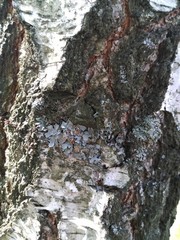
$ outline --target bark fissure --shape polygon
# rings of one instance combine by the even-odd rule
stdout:
[[[179,198],[179,160],[180,137],[171,114],[160,109],[168,84],[171,72],[171,67],[180,37],[179,12],[178,8],[166,13],[154,10],[147,1],[109,0],[96,0],[85,16],[80,31],[69,38],[64,49],[64,59],[57,61],[50,59],[62,46],[59,40],[57,46],[48,45],[48,34],[58,37],[60,30],[72,33],[73,25],[68,25],[72,19],[66,21],[67,12],[78,6],[79,2],[47,1],[37,3],[33,0],[34,16],[28,1],[17,0],[13,7],[11,1],[3,0],[1,22],[2,36],[0,58],[0,111],[1,115],[0,124],[0,151],[1,183],[2,189],[0,195],[1,218],[0,235],[1,240],[9,239],[72,240],[76,239],[139,240],[167,240],[169,236],[169,229],[173,221],[175,208]],[[41,32],[47,23],[46,35]],[[63,17],[62,27],[57,19]],[[74,17],[75,21],[79,11],[75,10]],[[84,0],[83,8],[90,2]]]

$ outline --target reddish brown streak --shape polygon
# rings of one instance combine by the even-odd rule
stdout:
[[[167,27],[168,23],[172,23],[175,19],[177,17],[180,15],[180,8],[173,10],[164,17],[159,20],[158,22],[152,23],[151,23],[145,31],[148,32],[156,30],[160,28]]]
[[[110,66],[110,57],[112,50],[113,45],[114,45],[116,40],[118,40],[126,35],[131,25],[130,11],[129,9],[128,0],[124,0],[123,4],[124,6],[125,15],[126,15],[124,20],[120,27],[117,31],[112,33],[112,34],[108,39],[105,44],[105,47],[103,53],[103,64],[108,74],[108,89],[112,98],[115,100],[114,94],[113,91],[113,72],[111,67]]]
[[[125,17],[120,27],[107,38],[109,39],[106,40],[104,48],[101,53],[93,55],[90,58],[89,56],[87,72],[88,74],[88,79],[85,80],[89,83],[85,83],[79,91],[79,97],[84,97],[86,94],[89,88],[90,80],[91,80],[93,76],[95,71],[95,67],[98,59],[102,59],[103,61],[103,65],[107,72],[108,76],[108,80],[107,89],[110,94],[114,100],[113,87],[113,73],[112,69],[110,65],[110,57],[112,50],[114,44],[115,46],[115,42],[126,35],[129,30],[131,26],[131,16],[129,8],[128,0],[124,0],[123,3],[124,7]],[[165,24],[169,22],[167,21],[173,21],[174,17],[178,16],[179,12],[180,14],[180,9],[176,9],[171,12],[165,17],[164,17],[157,23],[151,23],[147,29],[145,30],[148,31],[154,30],[160,28],[167,25]]]
[[[110,66],[110,57],[112,50],[112,48],[115,43],[115,41],[125,36],[130,27],[131,23],[130,13],[129,9],[128,0],[124,0],[123,4],[124,6],[125,18],[120,27],[114,32],[110,35],[105,43],[105,45],[103,51],[99,54],[92,55],[88,60],[88,70],[87,68],[88,79],[85,79],[85,82],[81,88],[78,92],[78,99],[84,97],[86,94],[89,88],[90,81],[94,74],[96,64],[98,59],[102,59],[103,61],[103,65],[107,72],[108,76],[108,80],[107,89],[113,99],[114,99],[113,88],[113,82],[112,84],[113,78],[113,74],[112,69]]]
[[[105,68],[109,68],[109,60],[112,48],[115,41],[125,36],[125,35],[130,27],[131,23],[130,13],[129,9],[128,2],[127,0],[124,0],[124,9],[126,17],[125,18],[123,22],[116,32],[113,32],[108,39],[105,44],[105,47],[103,51],[103,58],[104,66]]]
[[[86,94],[89,88],[89,82],[84,82],[84,83],[80,89],[78,90],[77,99],[75,100],[79,100],[79,99],[84,97]]]

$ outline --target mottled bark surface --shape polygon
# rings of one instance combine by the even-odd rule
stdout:
[[[53,54],[53,46],[48,45],[48,36],[40,36],[40,32],[57,32],[58,36],[67,31],[72,32],[75,26],[64,27],[62,23],[49,29],[45,26],[62,18],[63,6],[71,11],[71,0],[67,3],[58,1],[24,1],[33,6],[41,24],[37,27],[23,19],[24,14],[31,16],[31,12],[21,7],[21,1],[15,1],[14,6],[10,0],[0,0],[1,41],[0,46],[0,157],[1,189],[0,200],[1,204],[0,233],[1,239],[46,239],[79,240],[84,239],[133,240],[169,240],[169,229],[173,222],[176,208],[179,198],[180,136],[171,113],[160,110],[168,86],[171,70],[180,36],[180,8],[176,8],[165,12],[154,10],[149,1],[117,0],[95,0],[83,19],[82,28],[74,35],[70,33],[64,49],[63,59],[58,58],[57,77],[45,72],[52,63],[48,60]],[[54,56],[58,56],[61,47],[57,43],[56,50]],[[83,7],[90,2],[85,1]],[[59,43],[65,40],[61,38]]]

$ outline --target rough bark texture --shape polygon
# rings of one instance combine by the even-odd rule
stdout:
[[[97,0],[85,15],[81,29],[78,33],[68,39],[64,53],[63,63],[59,66],[57,78],[52,80],[52,85],[45,84],[46,75],[41,78],[41,73],[46,70],[51,49],[46,46],[46,41],[42,42],[38,41],[38,29],[23,19],[19,9],[16,5],[12,6],[11,0],[0,0],[0,9],[1,38],[0,47],[0,157],[1,189],[0,200],[1,204],[0,233],[1,239],[58,239],[79,240],[84,239],[133,240],[169,240],[169,229],[173,222],[180,193],[179,169],[180,165],[180,136],[171,113],[160,110],[170,77],[171,67],[180,37],[180,11],[179,7],[167,12],[155,11],[148,1],[121,0]],[[40,18],[47,24],[48,16],[52,21],[52,16],[45,7],[48,1],[31,1],[36,2]],[[56,17],[60,17],[61,9]]]

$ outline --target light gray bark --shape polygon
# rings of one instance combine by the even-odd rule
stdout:
[[[180,11],[177,5],[156,8],[151,1],[134,0],[60,1],[20,1],[0,0],[0,23],[1,27],[0,44],[0,133],[1,201],[0,239],[33,239],[46,239],[79,240],[84,239],[133,240],[169,240],[169,229],[173,222],[176,208],[179,198],[180,136],[171,113],[160,110],[169,82],[171,70],[180,37]]]

